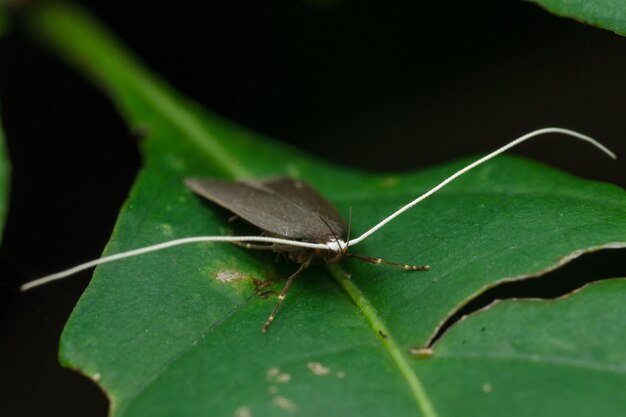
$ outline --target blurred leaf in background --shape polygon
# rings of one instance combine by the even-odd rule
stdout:
[[[528,0],[538,4],[544,7],[549,11],[557,15],[570,18],[605,29],[612,31],[623,36],[626,35],[626,2],[619,0]]]

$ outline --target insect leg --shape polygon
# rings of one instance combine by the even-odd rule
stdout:
[[[289,291],[291,285],[295,277],[296,277],[306,269],[310,265],[311,259],[310,259],[305,262],[301,264],[299,268],[289,277],[279,296],[276,304],[273,310],[262,329],[263,333],[267,332],[276,315],[278,309],[283,300],[285,299]]]
[[[354,253],[349,253],[345,256],[359,259],[369,263],[376,264],[383,264],[401,268],[406,270],[410,270],[414,271],[418,270],[422,271],[426,271],[430,269],[430,266],[426,265],[422,266],[418,266],[403,264],[396,263],[392,262],[379,258],[374,258]]]

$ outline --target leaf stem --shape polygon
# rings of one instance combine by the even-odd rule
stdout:
[[[382,319],[378,314],[375,308],[363,294],[353,280],[347,278],[345,271],[337,264],[327,266],[333,277],[347,293],[364,315],[372,329],[382,342],[384,346],[406,381],[422,414],[426,417],[437,417],[437,414],[418,376],[412,369],[409,364],[405,355],[399,347],[395,340]]]

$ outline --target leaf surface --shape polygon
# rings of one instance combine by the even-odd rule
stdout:
[[[565,298],[556,301],[534,300],[504,301],[456,325],[436,348],[434,357],[418,368],[426,384],[435,387],[445,381],[445,390],[433,390],[433,394],[445,392],[444,396],[434,399],[443,415],[572,416],[587,416],[591,414],[605,416],[619,416],[625,410],[626,400],[623,389],[626,384],[626,352],[622,347],[626,342],[626,333],[622,319],[626,309],[623,296],[626,289],[626,279],[616,279],[592,284]]]
[[[517,304],[508,311],[505,303],[460,325],[435,348],[435,357],[419,360],[408,353],[412,347],[425,345],[448,315],[484,289],[503,281],[539,275],[586,251],[626,246],[626,193],[618,187],[579,179],[540,164],[512,157],[500,157],[455,182],[353,249],[361,253],[400,262],[432,265],[430,272],[410,272],[349,260],[339,266],[312,268],[296,281],[268,334],[259,331],[277,299],[255,288],[254,280],[270,280],[277,292],[295,265],[276,261],[274,256],[224,244],[202,244],[175,248],[99,267],[67,324],[61,342],[60,361],[98,381],[110,397],[114,416],[282,415],[453,416],[467,402],[467,415],[483,415],[482,406],[499,416],[511,410],[511,401],[504,393],[518,392],[512,381],[536,381],[524,389],[533,393],[535,411],[556,401],[550,390],[571,394],[571,389],[589,389],[573,383],[579,369],[536,362],[531,368],[513,360],[496,362],[490,356],[518,342],[531,354],[560,357],[559,344],[570,344],[571,334],[549,331],[570,301]],[[40,39],[107,90],[131,127],[147,133],[143,146],[145,165],[121,214],[106,252],[110,254],[179,237],[240,233],[240,224],[228,222],[229,213],[201,201],[181,184],[185,177],[256,178],[287,174],[309,180],[345,215],[353,208],[353,235],[357,235],[472,160],[462,160],[410,174],[374,175],[328,164],[221,119],[187,101],[146,70],[91,18],[77,9],[53,5],[33,16],[32,27]],[[476,359],[454,360],[462,342],[486,316],[490,327],[525,329],[533,323],[547,330],[502,332],[497,345],[481,336],[471,338]],[[596,344],[594,313],[603,307],[603,298],[584,292],[572,299],[587,316],[577,342],[580,349]],[[611,368],[621,359],[619,340],[605,344],[596,361]],[[612,411],[626,406],[625,398],[591,390],[586,395],[593,399],[612,401]],[[565,415],[594,411],[593,403],[561,402]],[[608,285],[615,297],[626,295],[625,286],[618,280]],[[624,375],[618,372],[616,378],[604,381],[616,391]],[[487,396],[480,387],[491,383],[494,395]]]
[[[529,0],[542,6],[552,13],[564,17],[569,17],[588,24],[612,31],[623,36],[626,35],[626,2],[619,0]]]

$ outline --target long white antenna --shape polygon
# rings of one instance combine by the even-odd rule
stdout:
[[[315,249],[329,249],[328,244],[318,244],[277,238],[258,236],[199,236],[197,237],[189,237],[173,240],[107,256],[84,263],[63,271],[46,276],[24,284],[20,288],[21,291],[26,291],[35,287],[43,285],[53,281],[59,280],[89,268],[99,265],[151,252],[157,251],[176,246],[201,242],[253,242],[276,243]]]
[[[104,257],[87,262],[57,273],[52,274],[24,284],[19,288],[22,292],[67,277],[76,273],[95,266],[176,246],[202,242],[252,242],[275,243],[306,248],[328,250],[336,252],[344,250],[346,242],[333,240],[325,243],[313,243],[262,236],[196,236],[177,239]],[[362,241],[395,218],[431,195],[455,179],[472,169],[522,142],[539,135],[550,133],[562,133],[591,143],[616,160],[615,154],[594,139],[580,133],[566,129],[553,127],[536,130],[525,135],[513,141],[460,170],[430,190],[401,208],[389,216],[360,236],[347,242],[348,246],[352,246]]]
[[[348,242],[348,246],[354,246],[368,237],[377,231],[389,222],[442,188],[457,178],[474,168],[517,145],[527,140],[537,136],[549,133],[559,133],[567,135],[589,142],[614,159],[616,159],[616,155],[602,144],[590,137],[572,130],[554,127],[537,129],[518,138],[458,171],[427,192],[404,206],[380,222],[357,238],[353,239]]]

